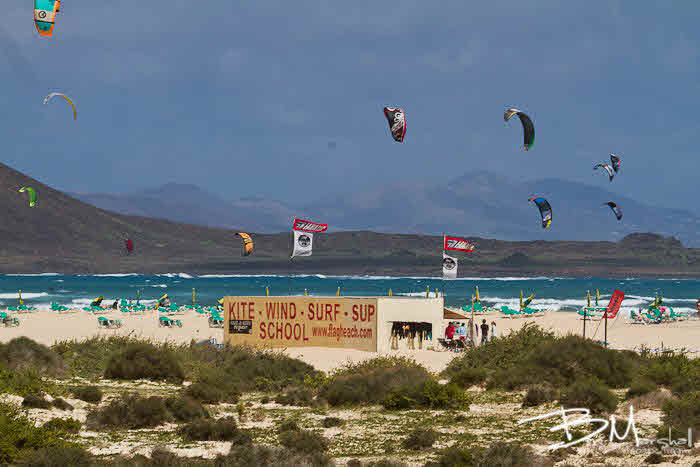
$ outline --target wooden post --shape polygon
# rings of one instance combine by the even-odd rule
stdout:
[[[388,296],[393,296],[393,293],[391,287],[388,291]]]
[[[340,292],[341,290],[340,285],[337,289],[336,297],[337,296],[339,297],[340,296]]]
[[[23,302],[21,294],[21,290],[18,291],[19,301],[19,305],[23,305]]]
[[[266,289],[266,296],[269,296],[269,286],[266,286],[265,291]]]
[[[194,306],[196,302],[195,298],[196,296],[195,288],[192,288],[192,305]]]
[[[607,349],[608,344],[607,339],[607,329],[608,317],[608,313],[606,309],[604,318],[605,320],[605,328],[604,326],[605,331],[604,340],[605,344],[604,344]]]

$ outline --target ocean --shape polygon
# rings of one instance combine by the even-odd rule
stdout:
[[[593,298],[597,287],[600,291],[600,306],[606,305],[613,291],[617,288],[626,294],[620,313],[628,316],[630,310],[640,308],[652,300],[657,291],[663,295],[665,304],[679,311],[695,310],[695,301],[700,295],[700,279],[648,279],[628,278],[624,279],[521,277],[482,278],[474,277],[446,280],[434,277],[340,276],[308,275],[283,276],[275,275],[193,275],[182,273],[151,275],[128,274],[84,275],[67,275],[49,273],[34,275],[0,275],[0,309],[17,304],[19,289],[25,304],[47,309],[51,302],[74,307],[86,305],[95,297],[103,295],[107,304],[119,298],[134,299],[138,296],[143,304],[153,303],[166,292],[174,303],[187,304],[192,302],[192,288],[196,290],[196,302],[206,305],[213,304],[224,295],[265,295],[265,288],[269,287],[270,295],[303,295],[305,288],[310,295],[335,295],[339,286],[342,295],[353,296],[386,295],[390,288],[394,295],[417,296],[425,295],[427,287],[433,296],[436,288],[443,294],[447,305],[457,307],[470,303],[475,286],[479,287],[481,302],[494,306],[517,306],[521,289],[526,297],[535,292],[531,306],[557,312],[573,312],[586,303],[586,291],[590,290]]]

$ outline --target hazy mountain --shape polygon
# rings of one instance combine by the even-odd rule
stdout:
[[[409,275],[436,275],[440,273],[442,240],[440,236],[352,231],[319,234],[314,241],[314,256],[290,262],[291,240],[290,232],[270,234],[253,233],[255,252],[251,257],[240,257],[241,241],[233,235],[234,229],[210,228],[150,218],[118,214],[94,207],[64,194],[0,163],[0,208],[6,214],[0,226],[0,273],[61,272],[65,273],[168,272],[256,274],[303,273]],[[461,266],[475,275],[664,276],[700,276],[700,250],[686,248],[676,239],[650,234],[632,234],[619,242],[531,241],[510,242],[471,236],[479,229],[502,228],[518,235],[519,223],[539,225],[539,220],[530,209],[505,202],[510,197],[520,197],[527,188],[481,173],[460,178],[442,187],[399,186],[356,197],[337,198],[334,202],[352,215],[341,216],[344,211],[332,212],[320,202],[315,209],[339,225],[358,225],[362,217],[386,228],[428,230],[441,222],[460,221],[478,247],[474,254],[462,255]],[[181,215],[204,207],[194,205],[198,195],[217,205],[208,207],[213,213],[223,202],[196,188],[169,185],[128,199],[147,200],[164,209],[180,204]],[[248,210],[285,210],[285,205],[250,199],[239,202]],[[26,194],[16,192],[20,186],[32,186],[38,193],[38,205],[29,208]],[[540,183],[537,188],[556,191],[562,189],[558,181]],[[135,253],[126,256],[123,242],[126,237],[135,241]],[[587,210],[588,187],[579,187],[580,204]],[[675,218],[683,213],[668,210],[665,215]],[[117,195],[115,203],[124,201]]]
[[[259,232],[277,232],[289,230],[293,215],[303,216],[329,223],[332,231],[363,230],[391,233],[439,234],[443,233],[509,240],[618,240],[633,232],[653,232],[678,238],[688,246],[700,246],[700,217],[687,211],[649,206],[629,198],[616,195],[604,188],[556,179],[522,182],[485,171],[474,171],[440,184],[418,183],[396,183],[357,193],[339,193],[304,206],[292,206],[283,202],[258,199],[224,200],[195,186],[171,184],[139,193],[126,195],[85,194],[75,196],[96,206],[126,214],[135,214],[200,225],[229,228],[236,226]],[[549,199],[553,209],[553,222],[550,229],[542,230],[538,209],[527,199],[535,194]],[[623,211],[623,220],[618,222],[608,207],[602,204],[614,200]]]
[[[195,185],[171,183],[132,194],[89,194],[83,193],[71,194],[76,198],[100,208],[124,214],[159,218],[179,222],[212,227],[233,228],[242,228],[257,232],[278,232],[289,229],[293,215],[301,215],[299,211],[295,212],[288,206],[281,202],[254,198],[244,198],[234,201],[227,201]]]

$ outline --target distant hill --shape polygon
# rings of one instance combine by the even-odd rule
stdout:
[[[62,193],[0,163],[0,208],[4,214],[0,229],[0,273],[26,273],[59,272],[67,273],[168,272],[257,274],[303,273],[411,275],[434,276],[440,274],[442,237],[412,234],[387,234],[364,231],[353,231],[318,234],[314,242],[314,256],[290,262],[291,238],[289,231],[276,234],[254,234],[256,249],[254,255],[244,258],[240,256],[240,240],[233,235],[241,226],[226,229],[205,227],[157,219],[113,213],[90,205]],[[641,276],[700,276],[700,250],[685,248],[679,240],[654,234],[631,234],[619,242],[535,241],[512,242],[470,236],[477,245],[476,253],[461,256],[461,269],[470,275]],[[32,186],[38,191],[38,205],[30,208],[25,194],[16,192],[22,186]],[[459,195],[459,189],[486,191],[490,187],[471,183],[466,188],[460,184],[445,187],[451,197]],[[386,191],[378,200],[404,210],[399,200]],[[125,256],[123,242],[126,237],[134,239],[136,249],[133,255]],[[471,207],[487,214],[494,209],[513,209],[504,204]],[[150,194],[154,202],[164,202],[165,194],[159,190]],[[530,223],[534,213],[524,210],[522,214]],[[444,209],[460,209],[459,199],[455,198],[453,206]],[[426,198],[436,195],[426,187]],[[361,205],[361,201],[355,212],[365,212]],[[465,218],[465,225],[478,223]],[[258,200],[247,200],[251,203],[264,203]],[[520,215],[514,209],[509,215]]]
[[[100,208],[124,214],[159,218],[179,222],[212,227],[232,228],[237,227],[259,232],[279,232],[288,229],[292,218],[295,214],[290,207],[281,202],[251,198],[234,201],[227,201],[195,185],[171,183],[132,194],[70,194],[76,198]]]
[[[136,214],[213,227],[241,226],[250,230],[269,233],[289,230],[291,217],[304,215],[330,224],[331,231],[356,230],[426,234],[451,234],[511,240],[607,240],[616,241],[633,232],[651,232],[678,238],[687,246],[700,247],[700,217],[688,211],[650,206],[616,194],[604,188],[555,179],[521,182],[485,171],[474,171],[440,184],[418,183],[395,183],[359,193],[339,193],[302,206],[293,206],[280,201],[250,200],[225,201],[192,185],[167,185],[145,192],[128,195],[84,194],[75,196],[98,207],[126,214]],[[541,195],[548,199],[553,207],[553,224],[546,232],[542,230],[537,209],[526,200],[532,195]],[[608,207],[602,204],[614,200],[623,210],[623,220],[618,222]]]

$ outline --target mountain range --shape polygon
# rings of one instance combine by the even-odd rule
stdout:
[[[92,206],[0,163],[0,209],[4,214],[0,229],[0,273],[146,273],[187,272],[195,274],[306,274],[436,276],[441,272],[442,236],[410,233],[382,233],[363,230],[337,231],[319,234],[314,239],[314,256],[289,261],[293,239],[286,225],[293,209],[283,204],[251,199],[234,203],[242,216],[265,209],[277,216],[283,232],[272,234],[252,232],[256,251],[249,257],[241,257],[241,241],[234,233],[240,229],[250,230],[251,220],[225,228],[204,226],[136,215],[121,214]],[[700,277],[700,249],[685,247],[678,239],[650,233],[632,233],[617,241],[506,241],[469,235],[477,247],[475,253],[459,255],[461,275],[504,276],[536,275],[618,277],[633,276]],[[410,215],[410,207],[431,207],[431,200],[454,197],[448,207],[430,210],[431,217],[421,218],[417,214],[402,221],[407,230],[422,230],[433,223],[458,216],[464,200],[472,199],[471,192],[481,193],[481,199],[489,199],[485,186],[470,178],[469,185],[456,181],[443,187],[421,187],[421,202],[408,198],[410,188],[382,191],[364,198],[330,199],[308,207],[344,228],[357,228],[362,214],[382,228],[389,229],[401,222],[401,214]],[[135,197],[150,200],[139,214],[149,214],[153,204],[175,209],[179,201],[180,219],[193,219],[194,214],[207,221],[236,211],[227,203],[198,190],[187,192],[186,187],[172,185]],[[493,203],[471,207],[471,217],[481,213],[484,218],[465,218],[462,224],[465,231],[486,231],[498,225],[489,215],[500,210],[499,218],[513,217],[508,225],[512,236],[529,230],[518,225],[517,219],[540,226],[539,218],[531,211]],[[23,186],[33,186],[38,196],[37,205],[30,208],[26,194],[17,192]],[[499,193],[520,194],[518,186],[498,186]],[[333,213],[329,207],[336,203],[355,217],[342,217],[342,210]],[[126,255],[124,240],[133,239],[135,251]],[[192,195],[203,193],[210,203],[200,205]],[[257,212],[256,223],[277,228]],[[123,198],[113,197],[115,204]],[[236,222],[235,216],[225,222]]]
[[[329,224],[332,231],[365,230],[384,233],[449,234],[509,240],[547,240],[616,241],[634,232],[651,232],[678,238],[687,246],[700,247],[700,216],[684,210],[650,206],[599,187],[557,179],[518,181],[486,171],[473,171],[443,183],[396,183],[357,193],[339,193],[319,200],[298,203],[252,198],[226,200],[194,185],[170,184],[130,194],[75,193],[71,196],[100,208],[124,214],[145,216],[204,226],[226,228],[241,228],[248,231],[270,233],[289,230],[293,216],[305,217]],[[542,196],[549,200],[553,210],[553,221],[550,229],[542,230],[538,209],[527,199],[532,196]],[[618,221],[608,207],[602,203],[615,201],[623,212],[622,221]]]

